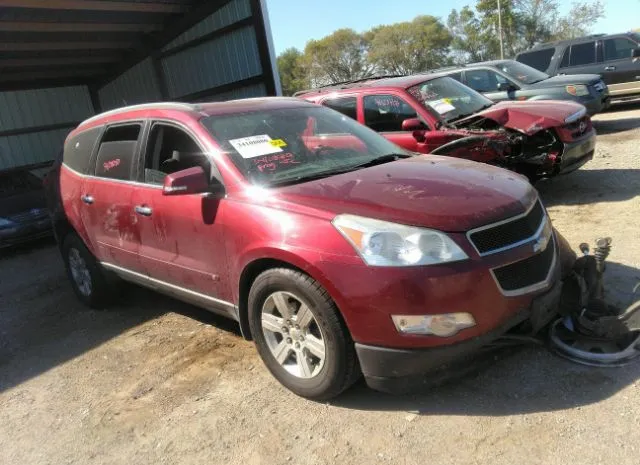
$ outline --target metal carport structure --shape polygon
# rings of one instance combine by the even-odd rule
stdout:
[[[89,115],[121,106],[162,100],[183,101],[217,100],[279,94],[279,85],[265,0],[19,0],[0,0],[0,170],[18,166],[36,164],[53,159],[68,131]]]

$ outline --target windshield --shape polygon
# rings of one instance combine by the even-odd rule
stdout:
[[[472,115],[494,104],[487,98],[468,87],[449,77],[442,77],[423,82],[408,89],[408,92],[433,113],[446,122],[450,122],[468,116]]]
[[[495,66],[498,69],[523,84],[532,84],[549,78],[550,76],[532,67],[516,61],[509,61],[500,63]]]
[[[203,120],[203,124],[241,172],[252,184],[269,185],[302,182],[306,180],[361,168],[374,160],[397,154],[404,157],[409,154],[373,131],[336,111],[321,106],[289,108],[208,117]]]

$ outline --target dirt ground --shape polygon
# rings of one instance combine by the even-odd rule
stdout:
[[[370,391],[362,383],[331,404],[308,402],[289,393],[268,374],[250,343],[242,340],[235,325],[189,306],[140,289],[130,290],[125,304],[105,312],[86,311],[73,296],[54,245],[47,241],[11,253],[0,259],[0,464],[217,464],[425,464],[596,464],[637,465],[640,454],[640,362],[617,370],[578,367],[538,348],[521,350],[472,377],[412,396],[394,397]],[[596,157],[578,172],[537,185],[558,229],[575,245],[608,234],[615,240],[607,277],[612,301],[626,301],[640,276],[640,104],[623,106],[597,117],[598,148]]]

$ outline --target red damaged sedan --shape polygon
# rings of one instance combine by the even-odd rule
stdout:
[[[244,336],[253,340],[266,366],[283,385],[301,396],[324,400],[338,395],[363,375],[370,387],[391,392],[421,383],[442,367],[472,356],[513,328],[541,329],[555,315],[560,288],[560,253],[565,249],[533,187],[522,177],[496,167],[449,157],[427,157],[404,151],[370,129],[339,113],[299,99],[268,98],[205,104],[154,104],[125,108],[94,117],[73,130],[66,141],[62,163],[50,179],[55,231],[73,290],[89,306],[106,306],[117,278],[143,285],[237,320]]]
[[[410,76],[373,78],[333,85],[297,93],[299,97],[334,109],[377,131],[396,144],[410,151],[451,156],[492,164],[514,170],[527,176],[533,181],[541,178],[572,172],[590,160],[594,155],[596,135],[584,106],[568,101],[502,102],[496,104],[482,95],[446,75],[436,73]]]

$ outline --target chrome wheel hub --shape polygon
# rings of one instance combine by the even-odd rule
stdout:
[[[74,281],[81,294],[87,297],[91,295],[92,287],[91,276],[85,261],[78,250],[72,247],[69,251],[69,266]]]
[[[261,315],[261,324],[264,337],[269,348],[276,361],[291,374],[300,378],[311,378],[317,375],[323,367],[325,359],[325,338],[309,306],[296,296],[288,292],[279,291],[270,295],[264,302]]]

